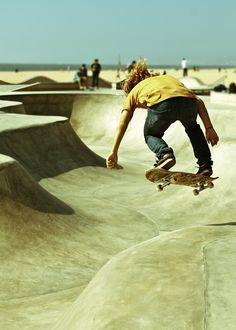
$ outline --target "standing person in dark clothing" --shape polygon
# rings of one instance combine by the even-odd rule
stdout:
[[[102,68],[100,64],[98,59],[95,59],[91,66],[92,76],[92,87],[97,87],[98,89],[99,85],[99,75]]]
[[[88,79],[87,68],[85,64],[82,64],[81,68],[80,69],[80,86],[84,89],[88,88]]]
[[[136,62],[134,59],[131,64],[127,67],[128,73],[130,73],[134,68],[136,64]]]

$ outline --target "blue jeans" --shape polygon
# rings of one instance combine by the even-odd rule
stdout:
[[[197,116],[198,114],[197,103],[195,99],[184,97],[174,97],[176,98],[171,98],[148,108],[147,116],[144,127],[144,132],[145,140],[149,148],[155,153],[157,158],[161,159],[165,154],[170,153],[174,154],[173,149],[167,145],[167,143],[162,138],[165,132],[171,124],[178,120],[183,125],[192,145],[194,154],[197,159],[197,162],[199,166],[206,164],[212,165],[210,150],[204,135],[200,127],[197,123]]]

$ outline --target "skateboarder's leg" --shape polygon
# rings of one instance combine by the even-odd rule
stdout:
[[[184,103],[179,112],[179,119],[185,128],[185,130],[190,140],[193,150],[194,154],[197,159],[197,164],[200,166],[204,164],[212,165],[210,149],[209,148],[207,142],[200,126],[197,122],[197,117],[198,113],[196,101],[193,99],[185,99]]]
[[[176,120],[171,117],[173,117],[172,113],[168,107],[169,102],[166,102],[165,106],[161,105],[160,109],[148,109],[148,113],[145,124],[144,128],[144,132],[145,140],[150,150],[154,152],[156,156],[156,162],[155,166],[159,168],[163,168],[167,170],[174,166],[176,162],[172,148],[168,146],[168,145],[163,138],[164,133],[171,124]]]
[[[144,132],[145,140],[147,144],[151,151],[153,151],[158,159],[162,158],[165,154],[173,154],[173,150],[168,145],[162,137],[167,129],[171,124],[174,121],[164,108],[159,111],[159,109],[148,109],[148,112],[144,127]]]
[[[207,142],[199,124],[196,123],[195,125],[187,128],[185,130],[189,138],[192,145],[194,154],[197,159],[197,162],[199,166],[206,164],[212,165],[211,154]]]
[[[190,103],[190,107],[185,109],[186,108],[182,108],[180,111],[181,116],[180,119],[181,123],[183,124],[185,128],[185,132],[186,132],[188,136],[192,146],[194,155],[197,159],[197,163],[200,167],[204,164],[208,164],[210,167],[212,164],[211,157],[211,153],[209,148],[205,137],[201,128],[199,124],[197,124],[197,116],[198,114],[196,105],[193,103],[191,107],[191,101]]]
[[[152,136],[150,135],[146,135],[145,138],[147,144],[150,150],[155,153],[155,154],[158,159],[162,158],[165,154],[173,154],[173,151],[161,137]]]

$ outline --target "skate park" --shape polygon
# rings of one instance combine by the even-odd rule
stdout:
[[[110,150],[112,140],[124,99],[121,91],[104,89],[96,92],[60,91],[28,91],[12,90],[1,95],[0,121],[1,127],[0,151],[1,183],[1,270],[0,329],[115,330],[121,329],[132,330],[166,330],[235,329],[236,319],[235,257],[236,239],[234,160],[236,156],[236,135],[235,131],[236,105],[212,102],[210,96],[202,96],[220,138],[219,144],[211,150],[214,163],[214,176],[219,176],[213,189],[208,189],[193,197],[192,188],[172,185],[160,192],[155,191],[155,184],[146,180],[144,172],[153,166],[154,156],[146,146],[142,132],[146,114],[144,110],[137,109],[120,148],[119,169],[109,171],[105,166],[105,159]],[[176,122],[166,133],[165,138],[175,151],[177,162],[175,170],[196,172],[196,165],[192,150],[183,128]]]

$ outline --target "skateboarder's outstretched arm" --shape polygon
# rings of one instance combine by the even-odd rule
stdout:
[[[126,110],[123,110],[121,114],[120,120],[118,126],[117,126],[115,134],[111,151],[106,160],[106,164],[109,169],[115,168],[118,162],[118,151],[120,144],[128,126],[133,114],[130,112]]]
[[[206,132],[206,138],[209,144],[210,142],[212,146],[213,146],[217,144],[219,140],[219,138],[213,126],[211,121],[207,110],[203,101],[198,97],[197,98],[198,108],[198,112],[201,119],[204,125]]]

